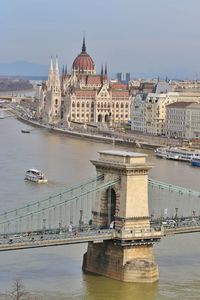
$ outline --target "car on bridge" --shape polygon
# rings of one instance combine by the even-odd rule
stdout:
[[[162,225],[165,227],[169,228],[176,227],[177,226],[177,222],[175,220],[171,219],[167,220],[166,220],[162,222]]]
[[[196,222],[195,222],[191,219],[185,219],[181,221],[179,225],[182,226],[191,226],[196,224]]]

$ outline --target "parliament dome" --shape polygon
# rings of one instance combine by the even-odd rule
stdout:
[[[86,51],[85,38],[83,40],[82,51],[75,59],[73,63],[72,68],[76,73],[94,74],[96,73],[95,69],[95,65],[93,60],[90,56]]]

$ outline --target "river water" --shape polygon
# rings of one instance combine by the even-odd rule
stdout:
[[[159,283],[151,284],[128,284],[102,277],[81,273],[82,259],[87,245],[77,245],[4,252],[0,252],[0,293],[5,293],[12,289],[13,280],[20,278],[28,291],[38,299],[52,299],[120,300],[139,299],[143,300],[186,299],[200,299],[200,244],[199,233],[164,238],[154,246],[155,260],[159,264],[160,278]],[[98,151],[112,148],[121,149],[112,145],[78,140],[67,136],[50,132],[24,124],[13,118],[0,119],[0,213],[12,208],[20,206],[39,199],[43,199],[49,195],[95,175],[95,170],[89,159],[98,158]],[[185,163],[158,159],[154,156],[152,151],[145,151],[149,155],[148,161],[154,164],[150,176],[156,179],[194,189],[199,190],[200,168],[193,168]],[[163,209],[167,207],[170,215],[174,213],[174,207],[178,207],[180,213],[188,214],[194,209],[199,213],[199,206],[189,199],[181,200],[181,198],[174,200],[168,196],[169,204],[163,204],[159,195],[154,200],[154,204],[150,204],[151,211],[156,214],[162,213]],[[25,171],[30,168],[38,168],[44,170],[49,179],[49,184],[37,185],[23,180]],[[31,134],[22,134],[20,129],[30,129]],[[138,151],[138,149],[127,149],[133,151]],[[0,299],[5,299],[3,295]]]

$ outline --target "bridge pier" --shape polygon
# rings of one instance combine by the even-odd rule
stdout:
[[[83,264],[83,270],[89,272],[105,276],[114,279],[126,282],[152,283],[158,280],[158,267],[153,258],[153,251],[152,247],[148,246],[125,246],[116,245],[111,241],[105,241],[100,244],[89,243],[87,251],[84,255]]]
[[[104,191],[97,192],[95,208],[93,212],[93,223],[98,226],[107,228],[110,224],[114,224],[113,240],[97,243],[89,242],[87,251],[84,256],[83,263],[83,270],[89,272],[101,275],[126,282],[153,282],[157,281],[159,277],[158,266],[154,261],[153,250],[153,244],[161,238],[161,232],[154,232],[150,227],[148,203],[148,172],[151,167],[146,161],[146,154],[112,150],[110,151],[104,151],[100,152],[100,159],[91,162],[96,166],[97,175],[104,174],[104,181],[119,179],[118,183]]]

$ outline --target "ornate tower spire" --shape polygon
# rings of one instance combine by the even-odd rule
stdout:
[[[56,56],[55,70],[55,72],[59,72],[58,61],[58,56]]]
[[[101,75],[103,78],[103,65],[102,63],[101,70]]]
[[[65,74],[65,69],[63,64],[62,73],[62,78],[63,78]]]
[[[108,81],[106,80],[108,80],[107,69],[107,64],[105,64],[105,73],[104,80]]]
[[[53,57],[51,55],[50,67],[50,71],[53,71]]]
[[[86,48],[85,39],[85,35],[83,38],[82,51],[84,54],[86,52]]]
[[[67,74],[67,63],[65,66],[65,72],[64,72],[66,76]]]
[[[53,59],[51,55],[50,67],[49,71],[47,85],[49,90],[50,88],[51,90],[53,83],[54,72],[53,65]]]
[[[101,83],[103,84],[104,73],[103,72],[103,65],[102,63],[101,70]]]
[[[107,79],[107,64],[105,64],[105,76]]]

